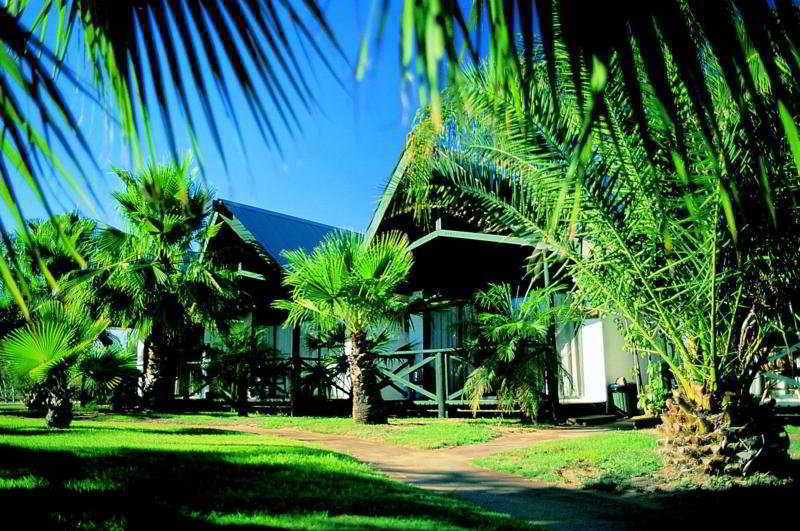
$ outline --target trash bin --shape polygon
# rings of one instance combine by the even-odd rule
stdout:
[[[622,383],[618,384],[610,384],[609,391],[612,413],[627,417],[634,417],[637,413],[637,392],[636,385],[632,383]]]

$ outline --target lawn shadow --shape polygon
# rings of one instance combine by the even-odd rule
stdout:
[[[226,429],[195,427],[177,428],[171,429],[149,428],[140,428],[124,426],[104,426],[99,424],[90,426],[73,426],[67,430],[45,428],[30,428],[26,427],[20,429],[0,427],[0,436],[32,436],[66,434],[87,433],[100,431],[101,432],[122,432],[122,431],[146,434],[161,435],[192,435],[241,436],[242,433],[234,430]]]
[[[697,489],[658,493],[625,490],[624,485],[617,489],[611,486],[614,481],[619,481],[619,476],[610,475],[596,478],[598,486],[582,489],[561,487],[555,484],[518,481],[508,482],[508,476],[482,476],[477,482],[473,474],[463,471],[435,470],[410,474],[414,485],[435,489],[451,489],[456,486],[455,494],[469,501],[534,522],[543,522],[546,527],[556,529],[629,530],[652,529],[739,529],[748,519],[742,511],[752,511],[763,516],[765,522],[776,523],[796,520],[791,510],[800,498],[800,489],[797,484],[793,486],[758,486],[736,487],[723,490]],[[402,467],[382,470],[408,475],[409,471]],[[774,508],[766,513],[763,508]]]
[[[208,515],[266,515],[292,517],[314,513],[360,517],[419,518],[430,520],[443,527],[458,525],[467,528],[511,529],[528,527],[504,518],[491,516],[466,504],[367,473],[359,467],[329,466],[331,456],[354,463],[355,459],[323,450],[291,445],[272,445],[232,452],[202,452],[126,449],[90,454],[24,448],[0,443],[0,480],[11,480],[33,477],[36,481],[33,486],[6,486],[0,481],[0,507],[13,507],[16,513],[25,515],[26,527],[32,529],[66,529],[78,527],[165,528],[204,528],[220,527],[208,521]],[[354,525],[321,518],[317,525],[322,529],[351,529]],[[238,527],[254,527],[243,521]]]

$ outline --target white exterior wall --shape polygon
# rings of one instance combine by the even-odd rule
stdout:
[[[635,383],[635,372],[633,359],[633,355],[625,350],[625,340],[618,328],[613,319],[607,317],[602,320],[603,326],[603,347],[605,358],[606,384],[614,384],[618,378],[624,377],[627,382],[631,383]]]
[[[421,315],[412,315],[410,326],[407,331],[396,332],[392,340],[387,348],[387,354],[402,349],[409,349],[408,344],[410,343],[410,350],[417,350],[422,348],[423,334],[423,319]],[[390,386],[387,386],[382,389],[382,398],[385,400],[400,400],[406,398],[396,389]],[[381,365],[390,370],[402,364],[403,360],[388,360]],[[417,355],[418,358],[422,355]]]
[[[561,356],[562,364],[568,371],[577,391],[570,394],[569,389],[562,390],[563,396],[561,402],[567,404],[585,404],[606,402],[608,398],[607,387],[622,375],[629,383],[635,383],[635,367],[632,354],[626,351],[624,338],[611,318],[585,320],[572,335],[567,327],[561,327],[557,333],[556,344]]]
[[[583,390],[580,396],[564,403],[592,403],[603,402],[607,400],[606,380],[607,381],[604,345],[604,332],[603,321],[599,319],[589,319],[578,328],[579,344],[579,358],[581,367]]]

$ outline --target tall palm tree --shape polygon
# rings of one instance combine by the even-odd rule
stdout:
[[[57,301],[47,301],[37,308],[33,321],[11,332],[0,341],[0,354],[10,365],[16,374],[28,379],[33,383],[41,385],[47,394],[45,401],[47,425],[56,428],[68,428],[72,420],[72,396],[77,367],[89,354],[100,336],[109,325],[106,319],[93,320],[84,313],[70,310]]]
[[[274,307],[288,311],[286,323],[293,326],[306,322],[314,323],[324,333],[343,325],[349,341],[348,358],[353,400],[352,416],[355,422],[371,424],[386,422],[386,413],[381,404],[375,346],[370,333],[382,329],[402,327],[406,319],[408,298],[398,292],[411,270],[413,259],[406,236],[395,233],[385,233],[367,243],[361,234],[345,232],[330,235],[311,253],[301,250],[285,252],[288,263],[284,284],[291,289],[291,300],[276,301]]]
[[[435,196],[437,206],[482,221],[486,228],[525,238],[548,247],[554,260],[563,261],[575,282],[574,301],[585,309],[627,321],[627,344],[660,358],[669,366],[679,385],[665,415],[666,454],[677,465],[713,472],[748,473],[761,466],[770,467],[786,458],[787,438],[770,413],[769,404],[760,404],[749,395],[750,383],[765,362],[784,356],[798,337],[792,316],[797,305],[800,256],[795,242],[800,229],[793,198],[800,185],[791,150],[781,137],[779,111],[733,105],[734,97],[718,73],[722,67],[709,59],[704,83],[712,88],[712,102],[724,149],[717,158],[705,142],[702,122],[693,115],[687,86],[681,83],[677,66],[670,63],[669,78],[680,96],[677,107],[685,135],[678,136],[653,87],[642,82],[653,146],[639,133],[635,112],[611,61],[608,77],[583,76],[585,91],[603,91],[602,101],[607,119],[585,141],[581,105],[570,78],[568,54],[557,54],[556,70],[562,77],[554,101],[552,89],[545,81],[528,86],[511,71],[500,74],[489,69],[466,70],[462,90],[453,98],[450,136],[433,140],[434,160],[407,191],[410,203]],[[766,124],[768,134],[754,142],[746,130]],[[751,205],[747,210],[735,210],[733,195]],[[572,146],[584,145],[580,158],[572,157]],[[773,90],[769,83],[759,83],[759,91]],[[527,109],[517,104],[525,98],[531,103]],[[795,89],[788,96],[800,102]]]
[[[208,224],[211,200],[210,193],[194,182],[187,159],[181,163],[152,166],[140,174],[116,170],[126,188],[114,194],[128,227],[126,231],[106,226],[96,236],[88,268],[70,275],[69,285],[76,300],[98,314],[107,316],[115,325],[135,328],[144,341],[146,395],[155,405],[162,406],[172,398],[179,353],[187,348],[192,328],[216,317],[236,293],[233,272],[218,267],[197,252],[205,239],[211,237],[220,227]]]

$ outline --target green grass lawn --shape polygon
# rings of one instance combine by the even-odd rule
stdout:
[[[656,452],[658,436],[651,431],[620,431],[571,439],[546,441],[525,449],[505,452],[477,459],[474,464],[487,468],[523,476],[539,481],[570,484],[586,487],[606,487],[625,486],[631,478],[652,474],[662,468],[662,461]]]
[[[587,488],[596,488],[606,490],[618,490],[632,487],[636,478],[644,480],[663,469],[663,463],[657,451],[658,434],[652,430],[640,431],[622,431],[565,440],[546,441],[525,449],[500,453],[474,460],[478,466],[523,476],[539,481],[565,484]],[[796,466],[800,457],[800,426],[786,426],[791,438],[790,454]],[[757,475],[750,483],[774,481],[765,475]]]
[[[419,449],[435,449],[488,442],[501,435],[521,430],[550,428],[546,424],[533,427],[523,426],[516,419],[482,418],[437,419],[433,418],[390,418],[387,425],[362,425],[354,423],[351,418],[335,417],[292,417],[280,415],[262,415],[254,414],[247,417],[239,417],[234,413],[226,412],[187,414],[166,414],[158,413],[119,415],[80,410],[85,416],[101,415],[105,422],[134,423],[145,421],[171,426],[191,425],[218,426],[251,426],[271,429],[292,428],[323,434],[345,435]]]
[[[319,433],[345,435],[367,439],[380,440],[388,443],[422,449],[431,449],[474,444],[489,441],[505,433],[521,428],[518,421],[505,419],[435,419],[427,418],[391,419],[387,425],[370,426],[356,424],[349,418],[268,416],[263,418],[259,425],[269,428],[295,428]]]
[[[223,526],[262,526],[285,529],[507,529],[529,529],[526,525],[450,497],[421,490],[386,478],[348,456],[266,435],[245,434],[215,429],[213,421],[201,428],[171,424],[115,416],[76,421],[70,431],[45,430],[43,420],[12,416],[8,411],[0,415],[0,506],[21,516],[29,529],[74,528],[104,529],[149,528],[207,528]]]
[[[795,459],[800,460],[800,426],[787,426],[786,429],[790,436],[791,440],[790,450],[790,454],[794,460]]]

